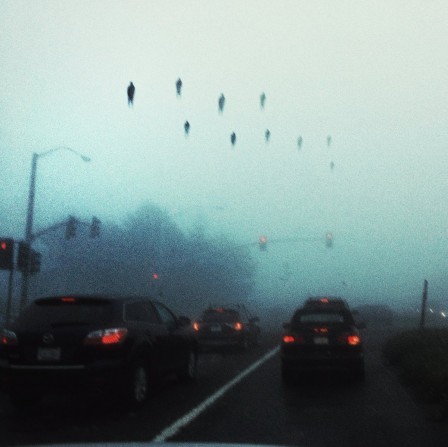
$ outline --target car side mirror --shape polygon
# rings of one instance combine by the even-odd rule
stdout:
[[[187,326],[191,325],[191,322],[190,318],[184,316],[180,316],[177,321],[179,326]]]

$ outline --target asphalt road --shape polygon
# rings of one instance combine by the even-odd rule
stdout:
[[[383,365],[380,355],[380,344],[386,333],[381,330],[365,330],[367,377],[365,383],[354,383],[342,375],[321,374],[303,378],[293,385],[283,385],[280,376],[278,346],[279,334],[265,336],[262,346],[246,352],[235,352],[224,355],[208,354],[202,356],[200,362],[200,374],[196,383],[182,384],[173,377],[156,384],[150,401],[140,411],[130,412],[113,396],[101,394],[48,398],[39,406],[26,412],[15,412],[5,396],[0,396],[0,445],[33,445],[47,443],[148,441],[217,442],[250,443],[308,446],[446,446],[448,442],[448,422],[435,422],[429,418],[427,408],[417,403],[401,385],[393,372]]]

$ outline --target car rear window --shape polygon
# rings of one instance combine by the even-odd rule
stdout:
[[[332,325],[345,324],[353,324],[353,319],[349,312],[339,312],[335,311],[325,312],[320,311],[316,312],[310,311],[298,311],[294,316],[292,320],[292,325],[295,326],[299,325],[316,324],[328,324]]]
[[[317,313],[311,313],[301,314],[298,320],[302,323],[341,323],[345,322],[345,315],[338,313],[324,313],[321,312]]]
[[[89,324],[100,322],[113,320],[118,313],[117,308],[117,303],[110,299],[82,297],[58,297],[56,298],[44,298],[34,301],[19,317],[17,321],[18,324],[27,326],[45,324],[47,323],[64,325],[69,324]]]
[[[216,310],[208,310],[204,312],[201,316],[201,320],[204,322],[231,322],[240,320],[239,314],[237,311],[226,309],[218,309]]]

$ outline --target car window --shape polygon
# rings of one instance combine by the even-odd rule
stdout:
[[[119,313],[120,305],[108,300],[100,300],[88,298],[84,299],[75,299],[71,297],[65,297],[67,298],[38,300],[31,304],[21,315],[17,320],[17,324],[28,326],[33,326],[50,323],[75,323],[88,324],[111,321],[116,317],[119,318]]]
[[[343,314],[339,313],[329,313],[317,312],[315,313],[306,313],[300,314],[294,318],[294,323],[343,323],[347,321],[347,317]]]
[[[177,322],[175,317],[171,311],[163,305],[161,303],[155,302],[154,305],[159,315],[160,319],[168,328],[173,329],[177,326]]]
[[[126,303],[125,308],[125,316],[126,320],[130,321],[134,321],[152,323],[157,323],[158,321],[157,315],[153,307],[150,303],[138,302],[134,302],[130,303]]]

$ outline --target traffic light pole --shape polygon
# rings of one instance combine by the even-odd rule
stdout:
[[[8,286],[8,291],[6,309],[6,321],[7,325],[10,322],[11,318],[12,297],[13,287],[14,272],[14,268],[13,267],[10,271],[9,275]]]
[[[32,160],[30,183],[28,202],[27,215],[25,234],[25,244],[26,242],[31,250],[33,220],[35,196],[36,173],[37,169],[37,160],[39,155],[37,153],[33,153]],[[26,306],[27,302],[29,281],[31,258],[31,255],[28,258],[26,267],[22,273],[22,284],[20,304],[20,312]]]

